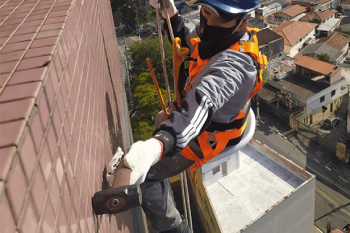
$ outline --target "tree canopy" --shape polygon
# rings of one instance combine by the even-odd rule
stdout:
[[[345,10],[343,9],[342,5],[338,5],[336,8],[337,12],[342,13],[340,14],[345,14]]]
[[[149,70],[146,62],[146,58],[150,58],[158,83],[161,88],[165,89],[165,85],[163,69],[160,50],[159,41],[158,37],[148,39],[144,39],[140,42],[134,44],[130,46],[131,55],[132,59],[132,64],[131,73],[133,77],[132,80],[132,84],[134,87],[134,80],[142,73]],[[172,52],[172,46],[166,37],[163,39],[163,43],[167,73],[169,84],[171,89],[173,89],[173,72],[172,61],[173,57]]]
[[[324,53],[320,54],[320,55],[318,59],[319,60],[329,63],[332,63],[332,61],[329,55],[325,53]]]

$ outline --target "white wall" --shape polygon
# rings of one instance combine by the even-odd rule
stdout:
[[[278,233],[282,232],[287,233],[294,233],[298,232],[303,233],[314,233],[313,229],[315,200],[315,176],[307,182],[287,198],[260,218],[246,229],[241,232],[246,233],[255,233],[259,232]]]
[[[348,89],[346,83],[346,79],[343,79],[337,83],[325,89],[311,97],[307,100],[306,111],[306,115],[308,115],[313,111],[320,108],[324,105],[336,99],[341,96],[346,95],[344,94],[348,93]],[[321,103],[320,100],[321,96],[325,96],[325,100]],[[336,89],[336,92],[334,96],[331,96],[331,92]],[[343,87],[347,87],[342,90],[340,89]]]
[[[315,31],[315,29],[313,29],[300,41],[299,41],[295,44],[290,47],[289,56],[292,57],[296,55],[299,51],[299,49],[301,50],[303,43],[310,38],[314,38],[315,36],[314,37]],[[286,54],[286,49],[285,52]]]

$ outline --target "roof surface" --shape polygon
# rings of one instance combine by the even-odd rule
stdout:
[[[253,223],[266,213],[269,208],[274,207],[304,184],[307,178],[283,166],[249,144],[238,152],[240,157],[240,167],[222,178],[207,188],[208,196],[211,202],[214,211],[220,224],[222,232],[239,232]]]
[[[339,70],[340,70],[340,67],[339,67],[335,69],[335,66],[332,64],[327,63],[313,58],[307,56],[303,56],[303,57],[296,61],[295,64],[309,69],[317,72],[324,75],[328,75],[331,70],[333,74]]]
[[[342,19],[336,18],[331,18],[329,19],[323,23],[320,24],[317,30],[322,31],[331,31],[333,28],[336,29],[336,26],[340,23],[338,22]]]
[[[282,13],[283,13],[291,17],[294,17],[306,11],[306,8],[299,5],[291,5],[287,7],[280,10],[275,13],[275,14]]]
[[[318,0],[292,0],[292,3],[310,3],[308,4],[315,3],[319,3],[322,1]]]
[[[344,17],[341,19],[340,26],[342,25],[349,24],[350,22],[350,17]]]
[[[305,22],[297,21],[287,21],[272,30],[286,39],[284,41],[285,46],[286,45],[293,45],[299,41],[302,37],[306,35],[317,26],[317,24]]]
[[[318,43],[316,44],[308,45],[304,50],[300,52],[300,53],[304,55],[311,54],[315,54],[320,55],[324,53],[328,54],[329,55],[331,60],[334,61],[336,61],[342,54],[342,52],[338,50],[331,47],[324,43]]]
[[[350,4],[350,0],[341,0],[340,3],[341,4]]]
[[[307,13],[304,17],[300,18],[300,21],[307,21],[315,19],[320,19],[318,20],[322,21],[330,17],[336,13],[336,11],[330,10],[323,10],[325,11],[321,11],[311,12]]]
[[[258,32],[257,35],[259,43],[259,46],[267,44],[275,40],[283,38],[282,36],[276,33],[270,29],[266,28]]]
[[[324,43],[333,48],[338,50],[342,50],[350,41],[350,39],[345,37],[345,36],[340,35],[339,33],[336,33],[329,37],[326,37],[322,38],[316,43]]]
[[[328,87],[326,84],[310,80],[309,78],[303,76],[303,75],[297,73],[288,76],[277,82],[285,87],[285,89],[302,97],[307,101],[307,99],[313,96]]]

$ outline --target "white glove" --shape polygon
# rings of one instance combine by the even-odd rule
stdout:
[[[114,180],[114,176],[118,166],[124,153],[120,147],[118,147],[117,151],[110,162],[107,167],[107,171],[106,178],[110,185],[111,187],[112,185]]]
[[[159,0],[149,0],[150,5],[151,5],[156,9],[157,9],[161,11],[163,18],[165,18],[167,17],[167,13],[168,11],[168,16],[171,17],[177,13],[177,10],[174,3],[174,0],[163,0],[166,4],[165,3],[164,9],[160,10],[160,4],[158,1]]]
[[[130,149],[129,153],[125,155],[124,162],[125,166],[132,170],[130,180],[130,185],[136,184],[140,184],[144,182],[146,175],[149,170],[151,166],[158,162],[160,158],[163,151],[163,145],[158,139],[152,138],[146,141],[139,141],[133,144]]]

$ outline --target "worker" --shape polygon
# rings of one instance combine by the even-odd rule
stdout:
[[[179,90],[181,94],[181,105],[157,126],[152,138],[134,143],[124,158],[125,165],[132,170],[129,184],[141,184],[142,196],[142,207],[153,228],[159,232],[178,233],[189,232],[189,228],[176,208],[168,178],[177,175],[190,168],[194,169],[200,166],[224,150],[228,150],[239,142],[242,136],[250,106],[249,101],[257,85],[261,85],[261,80],[257,78],[260,71],[258,57],[246,54],[239,47],[244,42],[252,40],[252,34],[247,28],[246,14],[255,9],[259,6],[258,0],[235,1],[231,0],[200,0],[196,3],[200,5],[200,22],[193,31],[186,27],[183,20],[178,13],[173,0],[170,0],[170,7],[160,10],[165,19],[169,14],[174,36],[181,38],[182,46],[190,48],[191,52],[189,76],[179,81]],[[160,4],[155,0],[150,0],[150,4],[156,9],[160,9]],[[164,28],[170,27],[165,23]],[[113,160],[109,167],[113,167]]]

